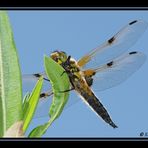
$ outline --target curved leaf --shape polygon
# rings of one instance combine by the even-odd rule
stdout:
[[[54,94],[52,103],[50,107],[49,113],[50,119],[48,122],[43,125],[41,125],[35,128],[29,135],[29,137],[40,137],[45,133],[48,128],[53,122],[53,121],[59,117],[62,112],[65,105],[67,101],[69,96],[69,92],[62,92],[69,89],[70,88],[70,84],[69,79],[66,73],[62,73],[64,72],[64,70],[60,65],[50,58],[46,56],[45,55],[44,61],[46,73],[52,85],[52,89]]]

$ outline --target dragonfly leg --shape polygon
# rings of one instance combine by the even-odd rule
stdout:
[[[53,92],[47,93],[49,92],[44,92],[40,94],[40,98],[45,98],[50,96],[53,95]],[[73,88],[70,89],[62,91],[60,91],[58,92],[62,93],[68,92],[75,89]]]
[[[68,67],[65,65],[70,65],[70,60],[71,56],[68,56],[67,60],[66,61],[62,63],[62,67],[65,69],[64,67]],[[63,70],[63,74],[62,72],[61,76],[65,73],[67,73],[66,69],[64,72]]]
[[[63,71],[61,75],[62,77],[65,72],[66,74],[66,71]]]
[[[74,86],[73,88],[67,90],[61,91],[58,92],[62,93],[68,92],[74,90]]]
[[[50,82],[50,80],[46,78],[42,78],[45,80]]]
[[[35,77],[39,78],[43,75],[42,74],[36,73],[32,75],[36,76]],[[46,78],[43,77],[43,79],[50,82],[50,80]]]

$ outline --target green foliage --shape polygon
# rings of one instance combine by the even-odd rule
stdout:
[[[0,11],[0,137],[24,137],[24,134],[28,127],[32,119],[38,104],[40,94],[43,82],[43,77],[40,77],[36,85],[31,93],[26,95],[23,101],[22,96],[22,85],[20,67],[17,53],[10,24],[6,11]],[[41,137],[45,133],[48,128],[53,122],[56,119],[60,116],[67,101],[69,96],[69,92],[63,92],[70,88],[70,84],[69,79],[66,73],[63,73],[64,69],[58,64],[50,58],[45,56],[44,60],[45,68],[46,73],[52,85],[53,93],[53,100],[49,112],[50,120],[46,123],[37,127],[30,133],[29,137]]]
[[[45,133],[48,128],[53,122],[56,118],[57,119],[62,112],[65,105],[67,101],[69,96],[69,92],[62,92],[69,89],[70,88],[70,84],[69,79],[66,73],[63,74],[64,70],[62,67],[49,57],[45,56],[44,61],[44,62],[46,73],[52,85],[53,93],[54,93],[53,98],[52,104],[51,104],[49,112],[50,120],[46,123],[35,128],[29,135],[29,137],[40,137]]]
[[[31,94],[26,96],[26,98],[24,100],[23,106],[24,120],[23,120],[24,122],[23,127],[23,131],[25,132],[27,128],[28,127],[30,122],[31,122],[33,116],[38,103],[41,90],[43,82],[43,77],[40,77],[40,79],[38,81]]]
[[[22,91],[21,74],[20,69],[19,62],[15,45],[11,28],[9,20],[6,12],[4,11],[0,11],[0,137],[2,137],[6,132],[9,127],[17,122],[22,120]]]

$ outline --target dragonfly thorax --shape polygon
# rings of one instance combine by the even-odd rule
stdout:
[[[66,73],[67,73],[69,77],[73,78],[75,81],[79,81],[79,79],[83,77],[86,81],[88,85],[88,86],[92,86],[93,82],[93,78],[92,77],[95,73],[89,72],[90,71],[89,69],[87,72],[87,73],[82,71],[81,70],[75,59],[71,58],[71,56],[68,56],[65,52],[61,51],[55,51],[51,54],[51,58],[59,64],[64,68]],[[88,71],[89,73],[89,75],[88,75]],[[91,73],[93,74],[90,74]]]
[[[51,54],[51,58],[59,64],[64,68],[66,73],[67,73],[69,77],[71,77],[76,80],[78,80],[81,76],[82,78],[83,74],[78,65],[76,60],[72,58],[70,57],[72,56],[68,56],[65,52],[61,51],[56,51]]]

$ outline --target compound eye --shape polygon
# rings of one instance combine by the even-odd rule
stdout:
[[[66,56],[62,55],[62,59],[66,58],[64,57]]]
[[[57,62],[58,61],[58,57],[56,56],[51,56],[52,59]]]
[[[59,58],[57,57],[55,57],[55,61],[57,61],[58,63]]]

